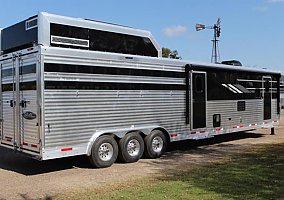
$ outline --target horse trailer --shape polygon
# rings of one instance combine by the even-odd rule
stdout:
[[[1,110],[1,146],[12,149],[40,160],[45,160],[80,155],[87,155],[94,167],[107,167],[112,165],[118,157],[125,162],[134,162],[139,160],[143,154],[149,158],[158,158],[164,153],[168,142],[192,139],[196,140],[213,137],[217,135],[263,128],[273,128],[278,124],[280,113],[280,73],[268,70],[219,64],[203,63],[182,60],[162,58],[161,49],[150,32],[124,26],[91,20],[71,18],[41,12],[35,16],[1,30],[1,54],[0,58],[1,72]]]
[[[283,110],[284,108],[284,75],[282,72],[280,80],[280,106]]]

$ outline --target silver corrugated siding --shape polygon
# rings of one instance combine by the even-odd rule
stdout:
[[[168,131],[176,133],[186,129],[184,123],[185,119],[184,114],[184,97],[185,93],[181,91],[120,91],[63,91],[59,91],[45,90],[45,110],[46,132],[46,147],[57,145],[70,144],[81,142],[88,142],[94,132],[101,129],[115,129],[123,127],[128,127],[132,126],[158,124],[165,127]],[[50,127],[50,133],[47,127],[48,123]]]
[[[247,124],[255,123],[258,122],[263,121],[263,103],[261,99],[260,100],[256,99],[257,100],[245,100],[246,104],[246,110],[244,111],[237,111],[237,100],[228,100],[212,101],[208,101],[207,104],[207,126],[209,127],[213,127],[213,115],[216,114],[221,114],[221,126],[227,128],[225,127],[230,127],[234,125]]]

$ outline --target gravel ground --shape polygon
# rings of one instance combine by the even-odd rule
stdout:
[[[101,169],[92,169],[88,161],[85,157],[74,157],[40,162],[9,151],[4,148],[0,147],[0,200],[19,199],[24,199],[26,200],[57,196],[57,194],[67,193],[74,190],[100,187],[107,183],[127,180],[147,176],[158,173],[161,170],[168,170],[185,165],[196,165],[203,164],[220,159],[226,155],[230,155],[236,153],[240,153],[253,145],[262,144],[284,143],[284,116],[283,112],[280,124],[276,129],[276,135],[270,135],[270,129],[260,129],[248,132],[224,135],[205,140],[195,141],[183,141],[170,144],[167,152],[162,158],[154,160],[146,159],[141,159],[139,162],[130,164],[116,163],[111,168]]]

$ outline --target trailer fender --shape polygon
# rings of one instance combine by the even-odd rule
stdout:
[[[128,128],[116,129],[109,129],[99,130],[94,133],[90,139],[88,143],[86,151],[86,155],[89,156],[91,155],[91,150],[93,145],[98,138],[103,135],[112,135],[118,138],[123,138],[127,133],[137,131],[142,133],[145,135],[149,135],[153,129],[159,129],[166,130],[166,129],[158,125],[151,125],[149,126],[132,126]]]

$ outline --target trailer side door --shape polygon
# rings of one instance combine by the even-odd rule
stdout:
[[[12,146],[16,143],[17,143],[16,133],[18,132],[18,121],[16,117],[16,58],[10,58],[1,62],[1,143],[6,144]]]
[[[272,119],[271,118],[271,109],[272,93],[272,78],[269,76],[264,76],[262,80],[263,88],[263,98],[264,108],[263,106],[264,116],[263,114],[264,120]]]
[[[202,128],[206,127],[206,104],[207,98],[206,93],[207,95],[206,88],[206,72],[199,72],[193,71],[195,72],[191,72],[191,90],[192,98],[191,96],[192,108],[192,129]]]

